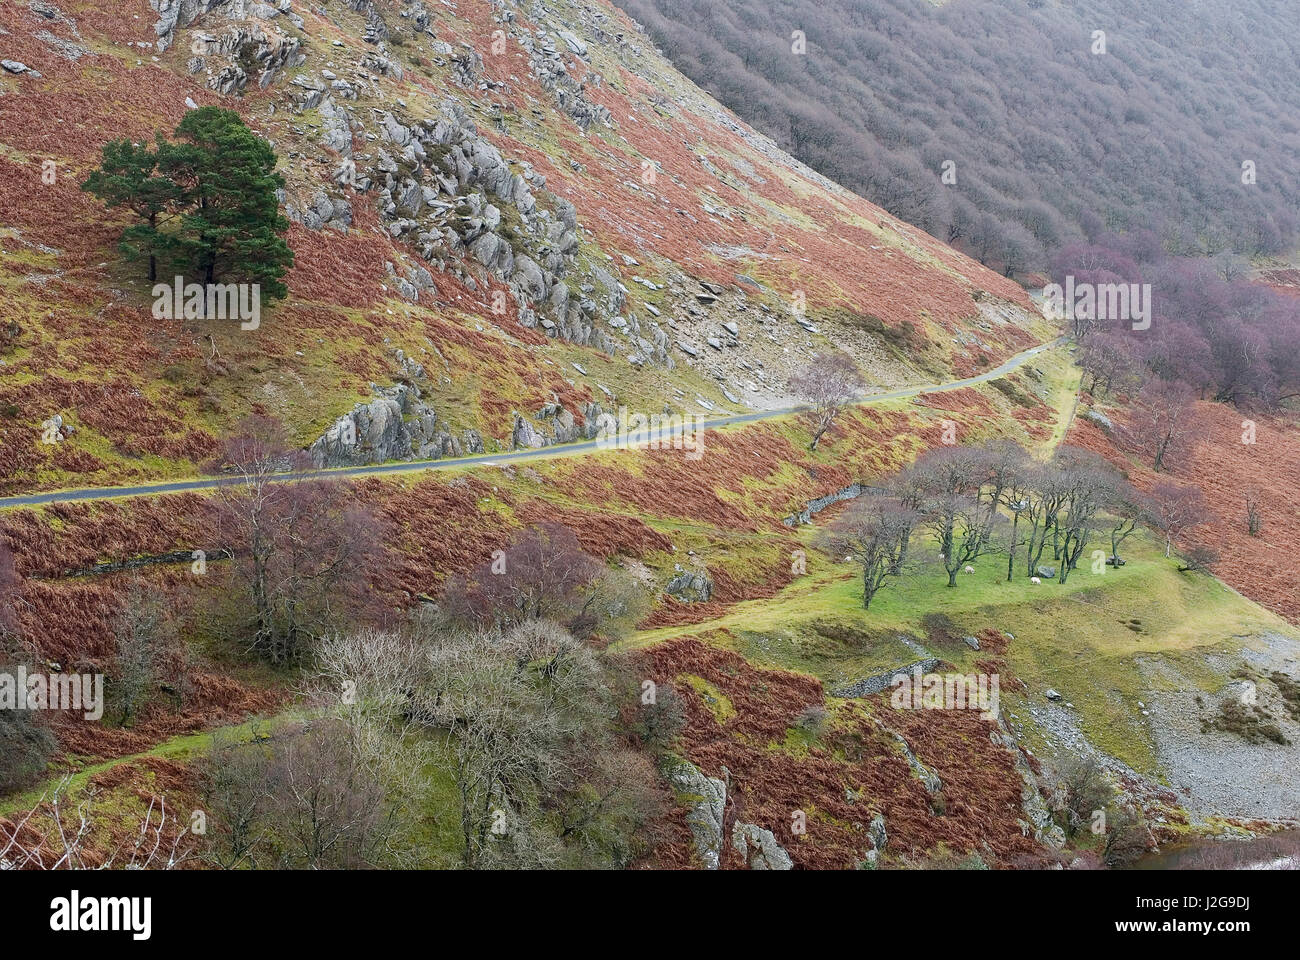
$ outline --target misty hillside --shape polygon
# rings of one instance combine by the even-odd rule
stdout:
[[[1040,269],[1061,245],[1102,231],[1154,228],[1174,255],[1283,253],[1295,241],[1300,193],[1300,81],[1292,67],[1300,53],[1300,8],[1286,0],[962,0],[940,4],[916,0],[619,0],[684,72],[799,159],[905,219],[1008,273]],[[792,32],[806,35],[806,54],[792,53]],[[1253,163],[1257,182],[1243,184],[1244,162]]]

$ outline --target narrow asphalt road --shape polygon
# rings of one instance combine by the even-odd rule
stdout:
[[[327,469],[283,476],[286,481],[305,477],[328,478],[346,478],[388,475],[479,466],[489,467],[541,458],[575,456],[610,448],[607,441],[590,440],[582,442],[504,453],[458,458]],[[114,487],[86,488],[4,498],[0,498],[0,509],[24,507],[63,502],[86,501],[211,490],[245,483],[241,477],[221,477]],[[989,381],[1009,373],[1040,354],[1063,343],[1066,338],[1062,337],[1014,356],[999,366],[977,376],[942,384],[916,386],[868,396],[858,402],[863,405],[953,390]],[[793,407],[705,420],[697,425],[703,430],[772,419],[798,412],[804,408]]]

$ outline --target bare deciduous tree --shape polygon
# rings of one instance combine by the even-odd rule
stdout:
[[[411,866],[410,852],[391,843],[408,826],[407,811],[420,805],[417,797],[401,792],[424,769],[421,757],[407,754],[395,730],[383,730],[383,745],[377,752],[368,734],[377,728],[363,723],[355,724],[337,711],[326,711],[307,722],[282,725],[271,734],[254,736],[249,744],[217,739],[202,765],[202,794],[212,832],[204,858],[216,866],[228,869],[246,866],[288,869],[353,869],[369,866]],[[392,763],[399,757],[409,765]]]
[[[1061,765],[1059,782],[1056,787],[1053,805],[1060,816],[1067,838],[1072,838],[1083,828],[1090,824],[1097,811],[1104,811],[1115,792],[1104,770],[1090,754],[1068,756]]]
[[[911,468],[916,481],[924,491],[922,513],[934,536],[950,587],[955,587],[958,575],[970,564],[993,550],[992,536],[1002,518],[998,510],[1002,490],[1010,478],[1009,467],[1001,459],[973,446],[937,447],[923,455]],[[986,487],[998,488],[998,494],[986,493]],[[992,481],[996,461],[998,479]]]
[[[1263,518],[1261,506],[1261,497],[1257,491],[1248,491],[1245,495],[1246,521],[1247,531],[1250,536],[1257,537],[1262,536]]]
[[[175,630],[165,603],[136,580],[132,585],[115,625],[117,648],[109,680],[109,693],[120,714],[121,724],[131,725],[157,683],[160,655],[175,643]]]
[[[861,395],[866,388],[866,382],[852,360],[841,352],[815,358],[803,371],[793,376],[789,382],[789,389],[809,404],[807,417],[812,435],[809,450],[816,450],[822,438],[843,410]]]
[[[1150,491],[1153,526],[1165,537],[1165,556],[1169,557],[1183,534],[1187,531],[1210,520],[1212,514],[1202,492],[1194,487],[1166,481],[1158,484]]]
[[[1113,391],[1129,388],[1137,380],[1137,363],[1132,345],[1116,334],[1100,333],[1083,339],[1078,348],[1078,361],[1089,381],[1086,390],[1095,397],[1101,397]]]
[[[1134,488],[1126,481],[1120,481],[1114,490],[1107,508],[1112,520],[1110,532],[1111,552],[1109,564],[1117,568],[1124,564],[1119,554],[1120,546],[1142,526],[1150,523],[1152,508],[1148,498]]]
[[[19,629],[18,612],[17,608],[22,584],[21,578],[17,571],[13,553],[4,541],[0,539],[0,641],[11,635],[16,635]]]
[[[549,619],[562,624],[582,639],[618,623],[635,620],[645,605],[645,593],[626,575],[584,552],[573,530],[556,523],[544,523],[522,532],[507,548],[467,572],[449,577],[442,593],[442,607],[452,619],[480,626],[504,627],[533,619]]]
[[[69,810],[67,801],[70,779],[66,777],[34,807],[20,814],[12,821],[0,820],[0,869],[56,870],[61,869],[174,869],[193,855],[188,824],[183,826],[168,810],[165,797],[151,796],[139,831],[103,855],[92,849],[92,838],[99,836],[92,814],[97,792],[92,786],[82,797],[74,810]]]
[[[1119,480],[1117,474],[1099,457],[1083,451],[1075,451],[1058,455],[1059,468],[1064,479],[1065,496],[1058,521],[1061,538],[1058,545],[1059,583],[1065,584],[1071,571],[1076,568],[1079,560],[1094,535],[1102,511],[1106,504],[1113,501]]]
[[[220,521],[225,539],[231,543],[235,575],[243,586],[250,611],[240,630],[249,636],[249,646],[277,666],[299,659],[315,640],[336,626],[345,613],[362,605],[366,584],[357,576],[383,540],[381,519],[349,497],[346,485],[285,472],[306,466],[301,454],[290,451],[279,423],[263,416],[246,419],[226,448],[222,464],[242,482],[221,487]]]
[[[1151,459],[1153,467],[1158,473],[1164,471],[1191,447],[1200,422],[1195,405],[1196,393],[1185,384],[1155,379],[1147,383],[1139,394],[1137,404],[1128,423],[1118,434],[1126,445]]]
[[[917,521],[917,515],[894,500],[881,497],[869,497],[856,502],[831,524],[824,536],[825,545],[837,555],[849,554],[862,571],[863,609],[868,609],[872,600],[889,578],[900,575],[905,546]]]

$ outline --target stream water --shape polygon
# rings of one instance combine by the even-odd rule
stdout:
[[[1140,870],[1219,869],[1300,869],[1300,830],[1287,830],[1247,840],[1226,840],[1200,839],[1166,846],[1138,860],[1131,868]]]

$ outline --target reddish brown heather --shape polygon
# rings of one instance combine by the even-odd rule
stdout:
[[[1249,414],[1221,404],[1198,403],[1203,429],[1191,451],[1174,464],[1171,473],[1157,473],[1118,450],[1103,430],[1086,417],[1076,417],[1067,441],[1102,455],[1127,474],[1140,489],[1147,490],[1170,478],[1197,486],[1204,494],[1217,519],[1190,532],[1185,548],[1198,545],[1214,549],[1221,557],[1213,572],[1239,592],[1295,623],[1300,623],[1300,518],[1295,508],[1293,491],[1300,488],[1300,428],[1283,418]],[[1254,538],[1247,533],[1245,499],[1247,492],[1258,494],[1263,521],[1262,535]],[[1256,443],[1243,444],[1244,421],[1250,418],[1256,423]]]
[[[661,684],[673,682],[685,705],[688,720],[679,744],[686,757],[709,776],[722,777],[722,767],[729,769],[742,820],[772,830],[800,868],[847,868],[859,863],[870,845],[865,829],[876,812],[886,817],[890,855],[916,859],[942,844],[954,852],[978,851],[995,862],[1039,855],[1039,847],[1018,829],[1020,787],[1012,757],[989,739],[991,726],[973,711],[894,711],[886,694],[869,700],[869,710],[906,738],[918,757],[943,779],[945,810],[939,815],[893,742],[873,719],[850,707],[829,719],[823,746],[814,746],[804,755],[778,747],[803,710],[825,700],[817,679],[782,671],[756,669],[740,656],[689,636],[633,654],[634,671]],[[730,700],[736,712],[722,724],[687,684],[673,680],[687,674],[703,677]],[[692,861],[688,835],[663,829],[663,865],[682,866]],[[807,815],[808,833],[798,838],[791,833],[792,815],[800,809]],[[739,866],[735,853],[727,849],[727,866]]]

